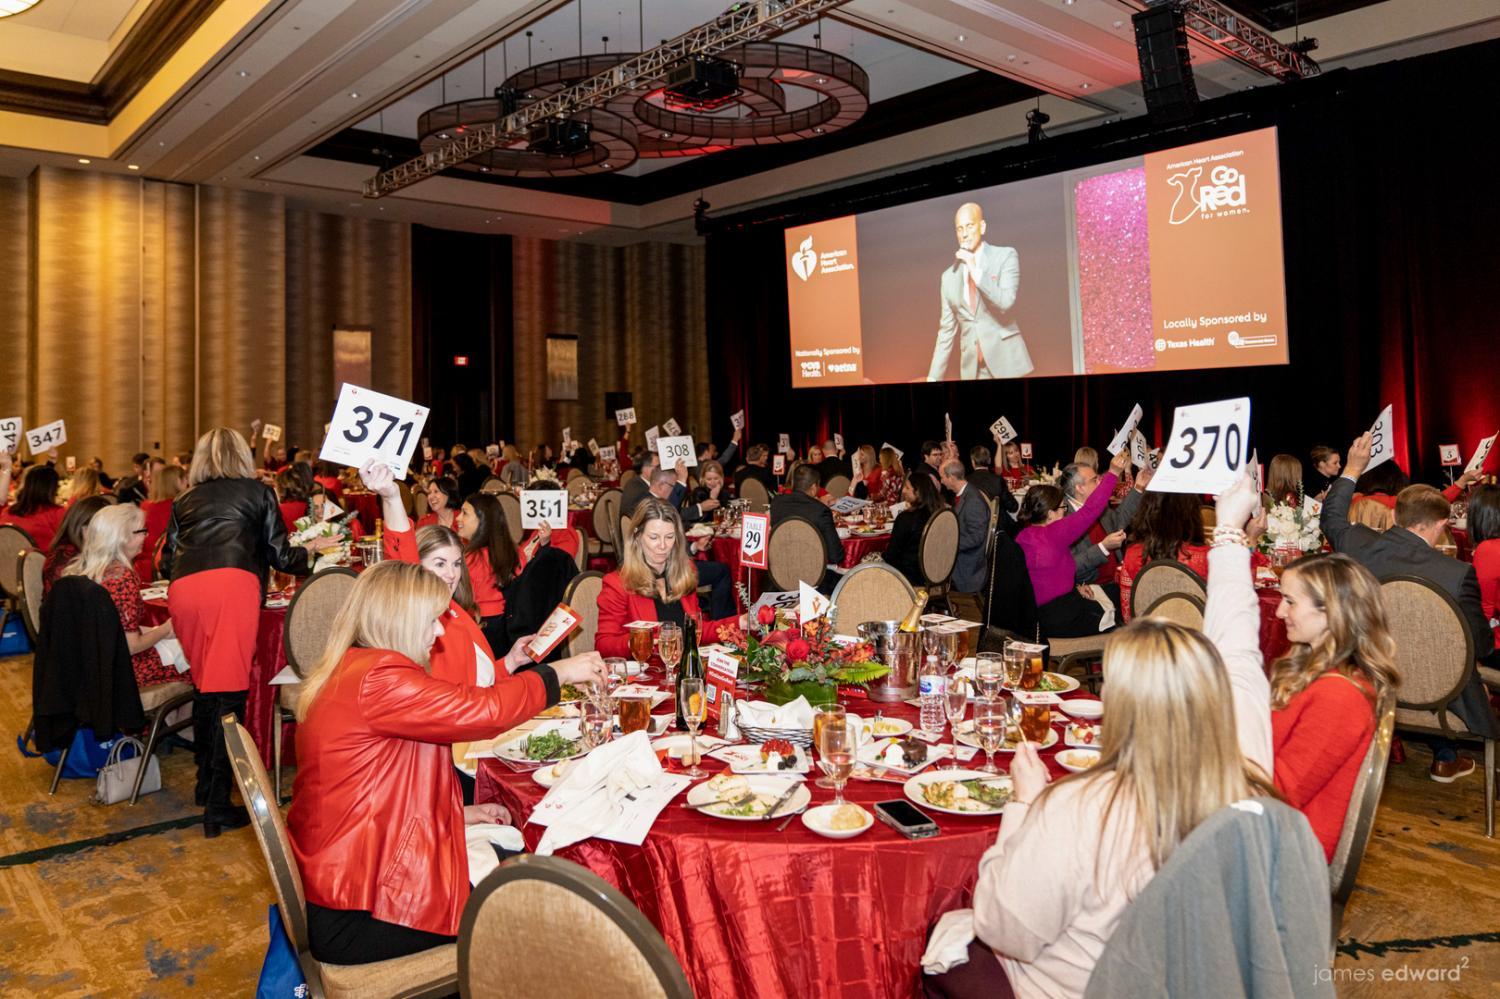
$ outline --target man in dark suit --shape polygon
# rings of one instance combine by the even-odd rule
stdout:
[[[1321,515],[1321,528],[1335,550],[1353,556],[1380,579],[1395,575],[1413,575],[1436,584],[1456,600],[1473,636],[1477,659],[1496,659],[1493,633],[1483,609],[1474,566],[1444,555],[1432,546],[1440,540],[1449,524],[1450,506],[1439,490],[1427,485],[1410,485],[1397,495],[1394,526],[1383,533],[1349,522],[1349,512],[1356,481],[1370,463],[1371,436],[1368,432],[1352,444],[1343,472],[1329,487]],[[1483,683],[1476,671],[1461,695],[1447,706],[1476,734],[1485,738],[1500,738],[1500,725],[1491,706]],[[1475,761],[1459,756],[1450,740],[1435,739],[1431,778],[1446,784],[1475,770]]]
[[[831,509],[816,497],[819,481],[817,468],[807,465],[800,465],[792,472],[791,493],[774,496],[770,506],[771,524],[773,531],[779,523],[792,516],[799,516],[809,521],[818,529],[823,538],[826,564],[838,565],[844,557],[844,550]]]
[[[1099,584],[1118,606],[1118,590],[1115,579],[1118,568],[1118,553],[1126,538],[1126,532],[1138,509],[1152,472],[1147,466],[1138,473],[1135,486],[1117,506],[1106,509],[1087,534],[1074,543],[1072,549],[1075,565],[1075,582],[1079,584]],[[1070,515],[1081,507],[1096,487],[1100,477],[1097,469],[1085,464],[1073,463],[1065,467],[1058,484],[1064,493],[1066,513]],[[1126,457],[1123,467],[1117,455],[1110,468],[1119,476],[1128,468],[1128,451],[1121,451]]]
[[[636,468],[637,475],[621,487],[620,516],[629,517],[634,515],[636,509],[651,491],[652,477],[658,468],[659,458],[655,453],[647,453]]]
[[[990,509],[984,493],[967,480],[963,463],[954,458],[947,461],[941,468],[943,486],[955,495],[954,508],[959,523],[958,551],[951,579],[953,589],[967,593],[976,593],[982,590],[987,572],[986,553],[990,522]]]
[[[835,476],[842,475],[852,479],[852,470],[851,463],[848,458],[840,453],[835,441],[831,439],[823,443],[823,450],[825,457],[816,466],[820,476],[820,484],[826,487],[829,480]]]
[[[983,445],[975,445],[970,452],[970,461],[971,469],[968,473],[967,482],[976,487],[991,499],[1000,499],[1002,493],[1009,495],[1009,490],[1005,488],[999,477],[991,470],[992,460],[991,450]]]
[[[742,487],[746,479],[753,478],[760,482],[771,496],[776,495],[777,485],[775,477],[768,468],[770,450],[765,444],[753,444],[746,453],[745,463],[734,472],[734,480],[737,495],[742,495]]]

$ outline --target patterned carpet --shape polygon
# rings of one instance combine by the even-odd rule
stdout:
[[[162,758],[163,790],[131,805],[91,805],[92,782],[67,781],[49,798],[50,768],[11,749],[0,754],[0,918],[6,945],[0,955],[0,996],[238,996],[252,994],[267,940],[266,914],[273,897],[261,852],[249,828],[205,841],[191,803],[192,759],[180,750]],[[1406,763],[1392,766],[1376,829],[1345,919],[1334,973],[1340,996],[1494,996],[1500,981],[1500,842],[1484,837],[1483,780],[1479,772],[1451,786],[1426,780],[1427,750],[1409,743]],[[24,730],[30,714],[30,657],[0,660],[0,729],[10,738]]]

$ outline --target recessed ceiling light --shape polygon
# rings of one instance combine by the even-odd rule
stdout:
[[[827,83],[827,79],[823,77],[818,77],[816,82],[821,85]]]
[[[956,35],[956,40],[961,43],[966,41],[966,35],[962,34]]]
[[[350,97],[357,100],[360,96],[358,92],[351,92]]]
[[[672,133],[668,132],[662,132],[660,136],[664,139],[670,139]]]
[[[491,168],[487,166],[480,166],[479,170],[483,173],[489,173]]]
[[[815,127],[814,130],[815,134],[824,134],[824,129],[821,127]]]
[[[78,158],[78,163],[85,165],[91,164],[91,160],[87,158]]]
[[[242,69],[237,72],[238,76],[242,78],[248,77],[249,74],[248,71]]]
[[[138,165],[134,164],[129,164],[128,169],[133,171],[137,171],[140,169]]]
[[[440,132],[438,136],[441,139],[446,140],[450,138],[449,133],[445,132]]]
[[[1124,22],[1121,20],[1116,20],[1112,22],[1114,28],[1118,29],[1122,27]]]
[[[257,161],[261,161],[261,156],[257,154],[253,156],[253,160]]]
[[[1086,82],[1081,84],[1081,89],[1090,89],[1091,84]]]

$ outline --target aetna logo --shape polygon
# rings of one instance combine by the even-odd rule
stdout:
[[[1246,176],[1234,166],[1221,165],[1213,168],[1209,175],[1209,184],[1198,184],[1204,168],[1197,166],[1168,177],[1166,182],[1178,190],[1171,209],[1169,221],[1173,225],[1181,225],[1197,217],[1204,218],[1245,213],[1247,191]]]
[[[806,282],[815,271],[818,260],[816,252],[812,249],[813,237],[809,237],[802,241],[797,252],[791,256],[791,265],[793,270],[802,281]]]

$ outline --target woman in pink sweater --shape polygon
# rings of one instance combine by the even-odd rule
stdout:
[[[1306,557],[1287,569],[1281,580],[1282,600],[1276,615],[1286,623],[1292,650],[1272,668],[1271,695],[1275,785],[1287,801],[1305,814],[1331,862],[1339,839],[1358,773],[1376,729],[1375,707],[1383,693],[1399,683],[1394,664],[1394,641],[1388,633],[1379,583],[1369,570],[1345,554]]]

